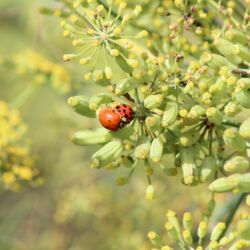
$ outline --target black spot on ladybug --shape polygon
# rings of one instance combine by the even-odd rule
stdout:
[[[126,104],[122,104],[124,105],[122,106],[126,108],[127,105]]]
[[[118,106],[117,104],[116,109],[119,109],[119,105]]]
[[[132,108],[130,108],[128,109],[132,112],[133,111]]]
[[[126,109],[123,109],[124,114],[126,111]]]

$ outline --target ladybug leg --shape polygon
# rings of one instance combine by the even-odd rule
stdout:
[[[128,123],[126,118],[124,116],[119,124],[119,128],[122,128],[126,126],[127,124]]]

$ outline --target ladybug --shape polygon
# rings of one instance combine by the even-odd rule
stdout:
[[[114,107],[107,107],[101,110],[99,114],[99,120],[103,127],[112,131],[114,131],[118,130],[122,128],[131,122],[134,118],[135,114],[131,106],[125,104],[121,104]]]

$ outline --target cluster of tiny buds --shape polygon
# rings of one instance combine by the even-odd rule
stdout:
[[[250,246],[250,242],[246,238],[246,233],[250,228],[249,219],[249,215],[243,214],[237,223],[237,229],[226,234],[225,235],[226,225],[224,222],[219,222],[211,228],[209,225],[209,220],[204,219],[198,223],[197,229],[194,233],[194,222],[192,214],[188,212],[184,212],[182,219],[182,224],[174,211],[169,210],[167,213],[167,222],[165,225],[170,241],[174,244],[172,245],[180,247],[178,249],[212,250],[216,250],[224,248],[231,250],[246,249]],[[148,233],[148,237],[152,243],[156,247],[151,250],[168,250],[177,249],[165,244],[159,235],[156,232],[152,231]]]

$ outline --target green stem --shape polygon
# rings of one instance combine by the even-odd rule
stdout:
[[[12,108],[18,109],[22,107],[36,92],[40,87],[42,85],[36,84],[30,84],[19,94],[11,104]]]
[[[225,221],[226,227],[222,234],[220,235],[219,240],[224,236],[228,229],[234,217],[234,216],[238,209],[241,203],[244,199],[246,195],[246,193],[242,193],[238,195],[232,203],[233,204],[230,204],[229,208],[226,209],[229,210],[228,216],[227,217]]]

